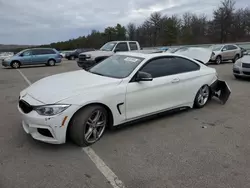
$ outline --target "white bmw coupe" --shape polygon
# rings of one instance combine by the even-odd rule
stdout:
[[[218,81],[216,70],[201,63],[209,60],[211,53],[200,53],[202,57],[199,60],[199,49],[194,53],[190,52],[190,56],[170,53],[165,52],[148,54],[136,52],[120,52],[104,60],[100,63],[88,70],[81,70],[59,74],[47,77],[40,80],[31,85],[20,93],[18,108],[22,116],[22,125],[26,133],[30,134],[34,139],[49,143],[58,144],[65,143],[68,135],[78,146],[87,146],[93,144],[101,138],[106,128],[115,126],[129,122],[148,116],[175,109],[188,108],[200,108],[204,107],[212,96],[217,95],[225,104],[231,92],[226,83],[222,81]],[[192,58],[193,53],[196,58]],[[219,91],[220,95],[215,94]]]

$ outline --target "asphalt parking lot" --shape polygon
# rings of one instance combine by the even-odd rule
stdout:
[[[192,110],[159,117],[149,121],[123,127],[116,130],[106,132],[102,139],[91,147],[96,154],[118,178],[122,181],[126,188],[213,188],[250,187],[250,121],[248,117],[250,109],[249,97],[250,89],[248,80],[236,80],[232,74],[232,63],[211,66],[217,69],[220,78],[226,80],[232,91],[230,98],[225,105],[220,105],[217,100],[212,100],[207,106],[199,110]],[[18,97],[21,90],[29,85],[18,70],[0,68],[1,113],[0,134],[0,188],[82,188],[112,188],[112,185],[82,148],[76,146],[70,142],[63,145],[52,145],[39,142],[26,135],[21,126],[21,120],[17,108]],[[75,61],[64,61],[61,65],[53,67],[28,67],[20,69],[21,73],[32,83],[42,78],[50,75],[79,69]]]

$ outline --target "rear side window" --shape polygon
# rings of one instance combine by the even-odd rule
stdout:
[[[43,54],[56,54],[56,52],[54,50],[50,49],[44,49],[43,52]]]
[[[164,58],[159,58],[151,61],[143,67],[141,71],[146,72],[151,74],[153,78],[161,77],[166,76],[183,73],[195,71],[200,69],[200,66],[194,62],[191,61],[187,59],[179,57],[162,57]]]
[[[228,45],[228,50],[233,50],[237,49],[237,47],[233,45]]]
[[[56,52],[54,50],[50,49],[33,49],[35,50],[31,50],[33,51],[33,55],[41,55],[52,54],[56,54]]]
[[[130,50],[138,50],[138,47],[136,42],[129,42]]]

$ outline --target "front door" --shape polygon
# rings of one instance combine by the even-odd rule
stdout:
[[[162,111],[192,104],[194,98],[199,88],[197,82],[200,66],[196,63],[192,61],[185,58],[177,57],[160,57],[152,60],[143,67],[140,71],[150,73],[154,79],[152,81],[136,82],[132,82],[128,83],[126,97],[126,117],[128,120]]]
[[[32,51],[31,50],[28,50],[24,51],[21,55],[22,59],[21,57],[21,63],[24,65],[28,65],[32,63],[32,56],[33,58]]]

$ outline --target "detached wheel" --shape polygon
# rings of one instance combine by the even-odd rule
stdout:
[[[48,65],[51,66],[55,66],[55,60],[52,59],[48,61]]]
[[[11,63],[11,67],[15,69],[21,68],[19,67],[21,66],[20,62],[16,61],[14,61]]]
[[[218,65],[221,64],[222,60],[221,56],[217,56],[215,61],[217,65],[218,63]]]
[[[108,114],[106,110],[106,109],[101,106],[97,105],[92,105],[94,106],[89,106],[80,110],[81,111],[77,112],[69,126],[70,126],[69,134],[72,141],[78,145],[79,146],[88,146],[95,143],[96,142],[101,138],[104,132],[107,125],[108,119]]]
[[[204,107],[207,103],[209,99],[210,95],[210,89],[208,85],[205,85],[201,87],[197,93],[195,99],[194,103],[194,107],[199,108],[200,108]]]

